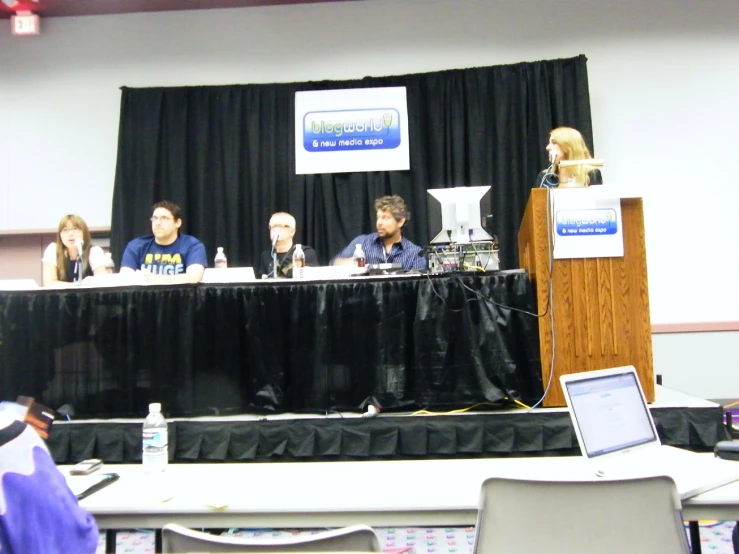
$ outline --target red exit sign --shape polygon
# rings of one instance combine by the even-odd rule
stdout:
[[[16,16],[11,16],[11,31],[13,35],[25,36],[28,35],[38,35],[40,31],[39,16],[28,12],[18,12]]]

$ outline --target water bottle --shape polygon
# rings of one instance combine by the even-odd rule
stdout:
[[[168,432],[166,420],[161,413],[161,403],[151,403],[149,406],[149,413],[145,420],[143,425],[142,442],[142,464],[145,473],[165,472],[168,462]]]
[[[227,268],[227,259],[225,255],[223,247],[217,247],[217,253],[214,260],[214,268]]]
[[[305,254],[302,248],[301,244],[296,244],[293,252],[292,259],[292,267],[293,265],[292,277],[298,279],[303,278],[303,269],[305,266]]]
[[[357,267],[366,267],[366,258],[360,243],[355,245],[355,250],[353,256],[353,261]]]
[[[112,257],[112,253],[110,252],[105,252],[106,256],[104,265],[106,273],[110,274],[115,273],[115,264]]]

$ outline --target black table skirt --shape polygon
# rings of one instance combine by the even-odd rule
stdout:
[[[371,396],[386,409],[438,408],[514,399],[530,404],[542,395],[537,318],[507,307],[536,312],[531,282],[522,271],[482,275],[428,276],[392,279],[365,279],[319,283],[288,281],[233,285],[200,285],[0,292],[0,383],[3,400],[22,394],[36,397],[49,407],[72,406],[76,417],[143,417],[149,402],[160,401],[169,416],[220,415],[251,411],[290,412],[356,409]]]
[[[385,415],[375,418],[351,417],[311,417],[268,419],[206,418],[169,421],[169,455],[172,462],[251,462],[422,459],[558,455],[581,455],[569,413],[565,410],[544,410],[531,412],[520,410],[516,411],[482,413],[460,416],[419,416]],[[101,458],[107,463],[137,463],[141,461],[141,420],[104,420],[53,424],[48,446],[57,464],[69,464],[92,458]],[[720,406],[710,407],[652,407],[651,411],[662,443],[705,453],[711,451],[718,441],[731,439],[723,423],[723,411]]]

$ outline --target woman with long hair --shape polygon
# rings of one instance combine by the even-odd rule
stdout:
[[[589,150],[580,132],[570,127],[559,127],[551,131],[549,142],[545,148],[549,154],[550,166],[547,170],[540,172],[536,181],[536,187],[558,187],[562,188],[583,187],[602,184],[602,176],[600,170],[592,166],[585,164],[576,165],[568,167],[561,167],[560,162],[564,160],[588,160],[592,158]]]
[[[59,224],[55,242],[50,243],[46,249],[42,258],[43,274],[43,286],[63,286],[67,283],[74,283],[94,274],[106,273],[105,263],[107,259],[101,247],[91,245],[91,236],[88,226],[79,215],[69,214],[63,217]],[[81,244],[81,251],[77,250]]]

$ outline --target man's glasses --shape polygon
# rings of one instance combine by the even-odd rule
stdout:
[[[269,226],[270,231],[271,230],[277,228],[292,228],[292,226],[288,224],[273,224]]]
[[[161,222],[171,221],[173,218],[169,216],[152,216],[150,219],[152,223]]]

